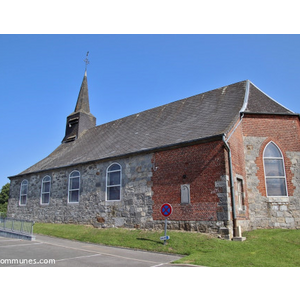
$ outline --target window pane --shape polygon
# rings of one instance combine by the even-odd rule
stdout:
[[[120,200],[120,187],[110,187],[107,189],[108,195],[108,200]]]
[[[26,194],[25,196],[21,196],[20,200],[20,204],[26,204]]]
[[[111,172],[113,173],[108,173],[108,185],[119,185],[120,183],[120,172]]]
[[[270,143],[265,150],[264,157],[282,157],[282,156],[278,148],[272,143]]]
[[[75,191],[70,191],[69,194],[69,202],[78,202],[79,200],[79,191],[77,190]]]
[[[71,178],[70,181],[70,190],[79,189],[79,177],[74,177],[76,178]]]
[[[81,174],[77,171],[73,171],[70,175],[70,177],[79,177],[80,175]]]
[[[281,178],[273,178],[269,179],[270,178],[266,179],[268,196],[285,196],[287,195],[285,183],[285,179]]]
[[[45,182],[44,181],[43,186],[42,192],[45,193],[49,193],[50,191],[50,182]]]
[[[21,188],[21,194],[23,195],[27,194],[27,183],[22,183]]]
[[[265,159],[265,168],[266,176],[284,176],[284,174],[283,161],[280,159]]]
[[[120,166],[117,164],[112,164],[114,165],[110,166],[108,170],[109,172],[112,171],[120,170]]]
[[[48,204],[50,199],[50,194],[46,193],[48,194],[42,194],[42,203],[44,204]]]
[[[43,180],[43,182],[47,182],[52,180],[51,179],[50,176],[45,176]]]

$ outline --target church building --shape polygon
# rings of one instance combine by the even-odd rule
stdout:
[[[8,204],[8,216],[18,219],[25,219],[40,222],[91,224],[98,228],[114,227],[162,229],[165,219],[161,212],[161,205],[168,202],[174,210],[168,218],[168,229],[216,233],[228,238],[239,236],[241,231],[263,228],[300,228],[300,116],[272,99],[248,80],[243,81],[167,104],[97,126],[96,119],[90,111],[87,76],[85,72],[74,112],[67,116],[65,134],[60,145],[48,156],[21,173],[10,177],[10,198]]]

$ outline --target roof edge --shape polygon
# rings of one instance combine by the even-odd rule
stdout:
[[[94,160],[89,160],[84,162],[61,166],[47,169],[41,170],[25,173],[21,173],[16,175],[6,177],[10,180],[14,178],[21,177],[29,175],[38,173],[47,172],[51,170],[58,170],[64,168],[68,168],[74,166],[82,165],[84,164],[97,162],[123,158],[128,157],[133,155],[146,154],[152,152],[164,151],[166,150],[175,149],[181,147],[185,147],[203,143],[211,141],[223,140],[224,133],[223,133],[216,135],[197,139],[189,141],[178,143],[161,146],[132,152],[115,156],[111,156]]]
[[[293,113],[278,113],[280,112],[274,113],[258,112],[242,112],[243,114],[248,115],[271,115],[286,116],[292,116],[290,117],[298,116],[300,119],[300,114],[292,112]]]
[[[246,87],[245,91],[244,102],[242,108],[241,107],[240,113],[243,113],[246,109],[248,104],[250,89],[250,82],[251,84],[250,80],[246,80]]]

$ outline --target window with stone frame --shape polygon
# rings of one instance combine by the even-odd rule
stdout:
[[[287,196],[287,188],[286,181],[285,166],[283,156],[280,150],[275,143],[271,142],[265,147],[263,156],[264,160],[264,164],[265,178],[267,194],[268,197],[275,196]]]
[[[68,202],[70,203],[77,203],[79,202],[80,188],[80,172],[75,170],[71,172],[69,176],[69,183]]]
[[[51,182],[51,177],[47,175],[42,179],[41,196],[41,204],[49,204],[50,200],[50,196]]]
[[[116,201],[121,200],[121,179],[122,175],[121,173],[122,169],[120,165],[116,163],[114,163],[107,168],[106,185],[106,200],[109,201],[115,200]]]
[[[28,187],[28,182],[27,180],[23,180],[21,184],[20,193],[19,205],[23,206],[26,205],[27,201]]]
[[[245,206],[244,197],[244,193],[243,180],[241,178],[237,178],[237,184],[238,200],[238,206],[239,210],[244,210]]]
[[[188,184],[185,184],[181,185],[181,204],[190,204],[190,185]]]

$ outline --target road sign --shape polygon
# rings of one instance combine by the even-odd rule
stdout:
[[[161,212],[164,217],[167,217],[171,215],[172,211],[172,206],[170,204],[166,203],[164,204],[163,204],[161,208]]]
[[[171,237],[167,236],[167,217],[171,215],[172,211],[173,210],[171,205],[167,203],[166,203],[161,206],[161,213],[165,218],[165,225],[164,236],[160,237],[160,240],[164,240],[164,245],[166,244],[166,240],[169,240],[170,238]]]

